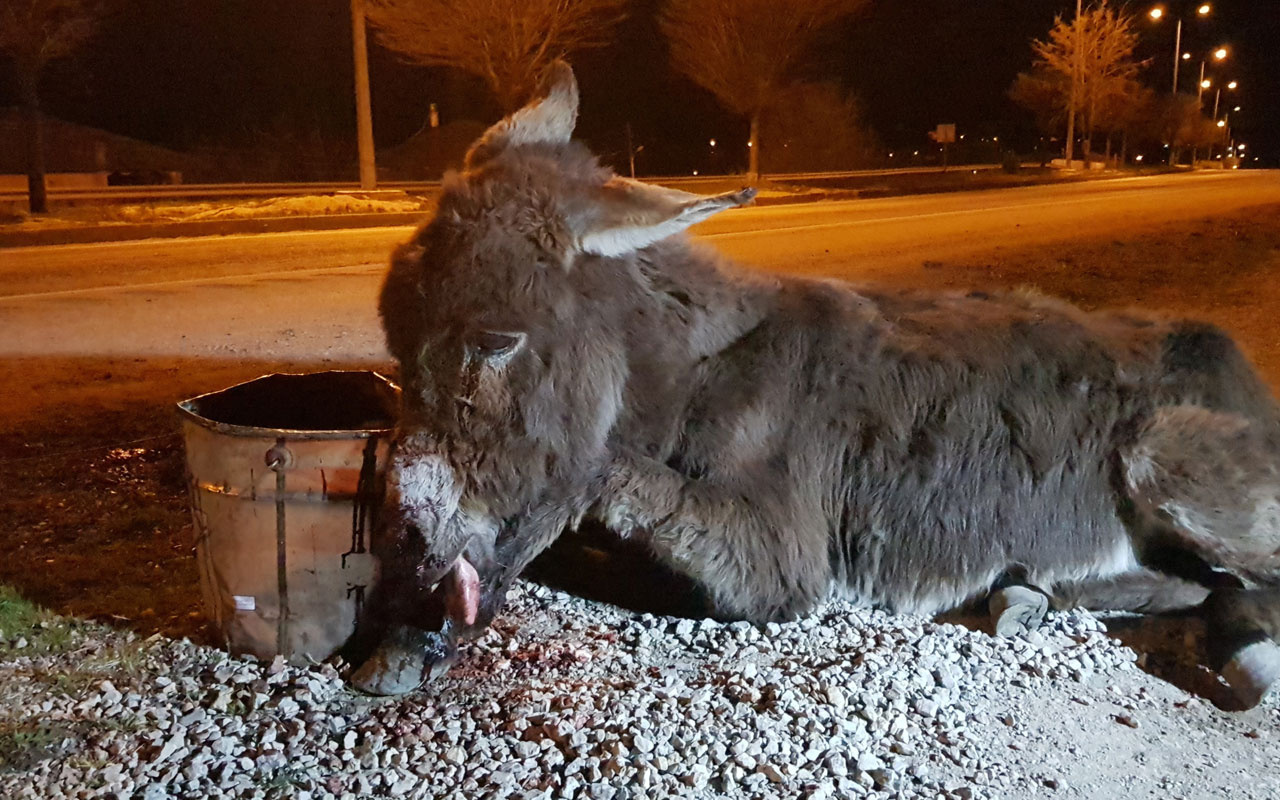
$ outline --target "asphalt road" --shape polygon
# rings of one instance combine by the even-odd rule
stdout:
[[[0,253],[0,356],[173,356],[285,359],[301,362],[356,361],[380,362],[386,359],[375,311],[375,297],[390,247],[409,235],[406,227],[8,249]],[[1172,221],[1199,219],[1257,205],[1280,203],[1280,172],[1248,171],[1150,177],[1014,189],[742,209],[728,212],[696,228],[697,236],[728,255],[761,269],[862,280],[905,267],[1081,238],[1125,239]]]

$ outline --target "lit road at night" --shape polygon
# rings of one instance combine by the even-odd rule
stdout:
[[[0,250],[0,322],[5,332],[0,355],[188,355],[202,357],[287,359],[302,362],[386,360],[374,305],[389,249],[409,234],[409,228],[370,229]],[[1196,219],[1280,201],[1280,172],[1237,172],[1137,178],[1046,187],[750,208],[727,213],[696,228],[697,235],[728,255],[768,270],[864,280],[927,261],[970,257],[1069,240],[1123,239],[1172,221]]]

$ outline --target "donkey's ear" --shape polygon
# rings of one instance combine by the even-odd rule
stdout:
[[[754,198],[757,190],[749,188],[718,195],[704,196],[621,178],[613,178],[597,191],[586,209],[573,221],[581,251],[604,256],[616,256],[638,250],[681,231],[721,211],[746,204]]]
[[[466,155],[465,169],[474,169],[509,147],[535,143],[561,144],[569,142],[576,122],[579,99],[578,87],[572,70],[566,62],[558,60],[551,64],[543,78],[541,97],[500,121],[483,134]]]

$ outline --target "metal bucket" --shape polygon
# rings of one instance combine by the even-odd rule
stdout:
[[[398,387],[376,372],[332,371],[312,374],[273,374],[177,404],[184,436],[201,586],[206,612],[229,651],[267,658],[281,655],[296,662],[326,659],[352,635],[367,590],[376,576],[369,540],[384,491],[383,477],[398,403]]]

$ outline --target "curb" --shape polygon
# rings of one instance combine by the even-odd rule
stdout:
[[[381,227],[416,226],[427,218],[429,211],[418,212],[353,214],[275,217],[246,219],[110,225],[56,228],[33,230],[0,231],[0,248],[115,242],[154,239],[304,231],[319,231]],[[777,205],[856,198],[857,191],[843,190],[804,194],[793,197],[757,198],[756,205]]]
[[[301,231],[315,231],[415,225],[424,220],[428,211],[400,213],[376,213],[198,221],[127,225],[107,225],[20,231],[0,231],[0,248],[127,241],[155,238],[170,238]]]

